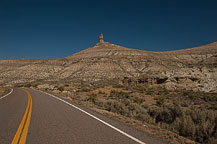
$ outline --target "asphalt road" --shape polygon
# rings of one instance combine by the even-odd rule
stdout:
[[[0,96],[0,144],[13,144],[17,143],[22,144],[22,143],[33,144],[163,144],[165,143],[145,133],[128,126],[118,121],[104,116],[89,109],[76,104],[69,100],[63,99],[34,90],[30,89],[26,89],[27,91],[23,89],[14,88],[12,93],[2,98]]]

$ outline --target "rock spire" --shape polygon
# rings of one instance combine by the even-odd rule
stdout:
[[[99,37],[99,41],[97,42],[102,43],[104,42],[103,36],[102,32]]]

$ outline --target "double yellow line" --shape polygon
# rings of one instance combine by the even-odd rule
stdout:
[[[22,120],[17,131],[13,140],[11,144],[25,144],[27,134],[30,121],[31,114],[32,108],[32,98],[30,93],[26,90],[25,91],[28,95],[28,104]]]

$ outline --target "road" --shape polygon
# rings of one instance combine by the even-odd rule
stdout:
[[[12,92],[4,97],[0,98],[0,144],[21,144],[25,143],[30,144],[163,144],[165,143],[145,133],[128,126],[118,121],[104,116],[87,108],[81,106],[76,104],[69,100],[64,99],[48,94],[35,90],[30,89],[14,88]]]

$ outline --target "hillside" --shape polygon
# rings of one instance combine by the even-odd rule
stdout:
[[[160,52],[152,52],[132,49],[113,44],[108,42],[104,42],[102,35],[97,44],[87,49],[62,59],[53,59],[31,60],[22,59],[10,60],[0,60],[0,84],[8,83],[10,84],[43,81],[52,82],[59,81],[57,82],[97,83],[107,82],[128,83],[129,81],[137,83],[138,82],[142,83],[159,84],[168,89],[189,89],[205,91],[217,91],[217,42],[202,46],[188,49],[174,51]]]

